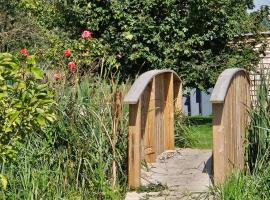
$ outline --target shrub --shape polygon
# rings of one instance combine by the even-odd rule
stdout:
[[[186,85],[200,88],[207,88],[215,83],[217,77],[224,68],[240,66],[250,69],[257,60],[256,54],[253,50],[254,43],[230,43],[235,36],[248,32],[255,32],[260,30],[259,25],[262,20],[261,15],[267,16],[268,11],[255,13],[251,17],[246,11],[248,7],[252,7],[252,1],[240,0],[196,0],[192,1],[186,0],[181,1],[171,0],[167,1],[157,0],[124,0],[108,1],[92,0],[70,1],[63,0],[55,1],[22,1],[21,6],[26,9],[29,15],[36,16],[38,23],[47,30],[54,30],[55,35],[61,39],[52,40],[52,45],[48,45],[48,48],[64,43],[60,49],[64,50],[66,48],[83,49],[77,52],[77,61],[81,62],[80,69],[93,71],[98,74],[106,67],[114,73],[118,67],[121,72],[122,77],[133,77],[140,73],[152,69],[170,68],[176,71],[183,77]],[[81,33],[86,30],[92,32],[91,44],[81,42]],[[49,58],[55,59],[55,48],[48,52],[53,56]],[[50,31],[49,39],[53,35]],[[67,41],[68,47],[63,40]]]
[[[0,162],[4,162],[10,160],[14,160],[17,152],[18,143],[22,142],[27,134],[31,134],[34,130],[36,131],[40,128],[45,126],[47,121],[52,121],[56,118],[51,108],[54,102],[53,99],[53,93],[49,90],[47,85],[40,82],[43,76],[42,72],[35,64],[34,57],[32,56],[27,57],[26,52],[22,52],[20,61],[11,55],[6,53],[0,54],[0,122],[1,120],[0,129]]]

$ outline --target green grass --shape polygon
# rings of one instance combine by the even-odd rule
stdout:
[[[179,113],[175,115],[175,146],[183,148],[191,148],[208,149],[212,149],[212,117],[195,116],[187,117]]]
[[[194,132],[195,136],[196,136],[197,142],[193,144],[195,145],[190,146],[193,148],[206,149],[212,149],[212,124],[211,124],[207,123],[209,124],[197,125],[193,125],[190,127],[192,132]]]
[[[28,133],[25,143],[19,147],[19,154],[17,160],[12,163],[0,163],[0,172],[7,177],[8,181],[7,191],[0,189],[0,200],[11,199],[24,199],[28,200],[51,199],[81,200],[85,199],[94,200],[114,200],[123,199],[127,184],[127,124],[128,120],[127,115],[123,110],[122,93],[126,89],[124,84],[109,83],[98,78],[95,80],[91,77],[81,77],[80,81],[76,84],[64,83],[54,84],[56,104],[55,110],[57,114],[57,121],[44,128],[43,132]]]

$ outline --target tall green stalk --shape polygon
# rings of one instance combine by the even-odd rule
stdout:
[[[252,107],[249,111],[250,118],[250,122],[247,133],[247,150],[246,155],[249,168],[251,172],[259,170],[267,163],[269,162],[270,154],[270,114],[269,86],[268,77],[261,75],[261,83],[257,89],[256,101]]]

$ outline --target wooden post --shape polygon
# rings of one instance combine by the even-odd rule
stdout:
[[[246,110],[250,103],[250,95],[249,90],[250,84],[248,74],[242,69],[226,69],[219,77],[212,94],[211,99],[213,107],[213,156],[214,178],[214,183],[217,184],[223,183],[224,179],[235,169],[243,169],[244,165],[244,138],[247,124],[248,112]]]
[[[129,107],[129,134],[128,138],[129,142],[129,149],[128,160],[129,158],[128,165],[128,182],[129,188],[135,188],[140,186],[140,174],[141,166],[140,168],[141,156],[141,100],[136,104],[130,104]]]
[[[165,150],[174,149],[174,103],[173,101],[174,97],[173,92],[174,94],[173,87],[173,74],[171,73],[167,73],[165,74],[164,75],[164,94],[165,98],[164,101],[165,105],[164,110],[164,118],[165,138]]]
[[[173,84],[174,92],[175,111],[178,112],[182,112],[182,84],[179,80],[175,80],[177,81],[174,81],[174,86]]]
[[[225,166],[224,157],[224,142],[225,144],[224,137],[224,130],[225,130],[223,122],[222,124],[223,104],[213,104],[212,106],[213,120],[213,164],[214,178],[214,182],[215,184],[224,182],[223,181],[224,173]]]

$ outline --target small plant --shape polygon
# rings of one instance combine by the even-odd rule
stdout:
[[[141,186],[135,190],[139,193],[148,192],[160,192],[169,188],[165,185],[160,184],[162,183],[154,184],[152,183],[146,186]]]
[[[175,145],[178,147],[190,147],[194,146],[197,142],[196,135],[192,130],[186,117],[181,113],[176,113],[175,116]]]

